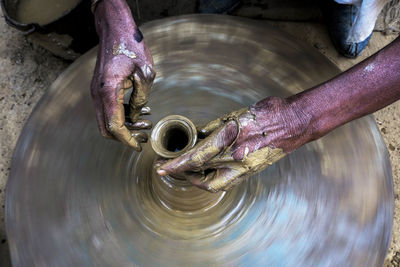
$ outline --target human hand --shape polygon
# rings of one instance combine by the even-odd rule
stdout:
[[[141,150],[140,142],[147,142],[147,135],[139,130],[151,128],[151,121],[140,119],[140,115],[150,114],[150,108],[146,107],[148,97],[155,75],[153,59],[143,39],[141,32],[135,24],[126,3],[121,3],[110,1],[101,1],[96,9],[95,17],[97,30],[100,40],[96,66],[91,85],[91,94],[95,104],[97,120],[100,131],[103,136],[119,140],[137,150]],[[127,90],[134,87],[127,108],[124,108],[124,96]]]
[[[211,122],[198,131],[207,137],[201,141],[191,150],[179,157],[164,163],[157,171],[160,176],[168,174],[187,177],[194,185],[212,192],[223,190],[228,190],[252,175],[264,169],[309,140],[309,119],[307,115],[297,110],[294,105],[281,98],[269,97],[250,107],[233,112]]]

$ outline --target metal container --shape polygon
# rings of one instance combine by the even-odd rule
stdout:
[[[91,2],[82,0],[77,2],[76,6],[62,11],[57,11],[61,14],[51,21],[38,23],[34,21],[25,24],[17,15],[22,2],[30,0],[0,0],[1,6],[6,22],[11,26],[25,33],[28,37],[29,41],[40,45],[58,56],[68,60],[74,60],[79,56],[93,47],[98,43],[98,38],[95,29],[93,16],[90,9]],[[51,7],[45,6],[42,9],[53,10]]]

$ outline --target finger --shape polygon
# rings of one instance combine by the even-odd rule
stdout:
[[[220,127],[223,126],[224,123],[222,118],[219,118],[210,122],[204,126],[200,127],[198,127],[197,131],[202,135],[206,137],[207,136],[208,136],[214,131]]]
[[[152,122],[148,120],[140,119],[133,123],[129,121],[125,121],[125,126],[130,130],[137,130],[150,129],[152,126]]]
[[[135,138],[133,134],[125,125],[125,119],[124,108],[123,104],[124,90],[120,88],[118,94],[117,99],[111,95],[106,96],[103,98],[104,104],[106,124],[107,130],[118,140],[125,144],[130,146],[136,150],[141,152],[141,147],[139,142]],[[113,90],[107,90],[111,92]]]
[[[141,69],[137,69],[133,74],[133,81],[134,89],[131,96],[129,103],[130,107],[130,111],[129,115],[132,121],[134,122],[137,120],[141,113],[142,108],[146,105],[148,96],[155,76],[154,70],[148,65],[144,65]]]
[[[218,169],[210,173],[203,179],[196,179],[192,177],[190,181],[196,186],[198,187],[214,193],[229,187],[232,183],[237,184],[241,182],[239,178],[247,171],[243,168],[232,168],[234,169],[226,168],[223,169]],[[239,179],[239,181],[235,180]]]
[[[129,89],[133,87],[133,83],[131,79],[127,78],[122,82],[121,86],[123,90],[124,89]]]
[[[134,138],[133,133],[130,132],[126,127],[127,126],[122,126],[121,127],[120,122],[114,122],[114,121],[110,123],[108,128],[111,133],[112,133],[114,137],[123,143],[131,147],[137,151],[141,152],[141,147],[139,142]]]
[[[142,143],[146,143],[148,140],[148,135],[146,133],[138,131],[132,131],[131,133],[132,137],[138,141],[138,142]]]
[[[157,170],[157,169],[167,162],[169,160],[162,158],[158,158],[155,162],[153,167]]]
[[[130,108],[129,104],[124,104],[125,118],[125,120],[131,121],[130,116],[129,118]],[[151,115],[151,111],[150,107],[146,106],[141,109],[140,116],[145,115]]]
[[[236,162],[232,156],[231,155],[231,151],[229,150],[230,151],[225,151],[222,155],[218,155],[213,158],[205,163],[202,167],[202,170],[214,169],[225,168],[232,165],[239,165],[242,163],[240,162]]]
[[[111,134],[110,134],[106,128],[104,120],[104,116],[103,113],[97,112],[96,113],[96,117],[99,130],[102,136],[109,139],[115,139],[115,137]]]
[[[164,164],[169,160],[164,158],[160,158],[156,160],[153,167],[154,167],[155,170],[157,170]],[[188,180],[187,174],[183,173],[181,174],[174,174],[173,178],[184,180]],[[167,174],[165,171],[162,175],[158,172],[159,175],[162,176],[167,176]]]
[[[96,118],[98,127],[100,132],[103,137],[111,139],[115,139],[108,131],[106,128],[105,123],[104,115],[102,107],[97,110],[96,113]]]
[[[238,119],[241,114],[247,110],[247,108],[243,108],[232,112],[228,114],[226,114],[217,119],[210,122],[206,125],[200,128],[198,128],[198,132],[205,136],[207,136],[211,134],[214,131],[226,123],[227,121],[232,120]]]
[[[173,174],[176,173],[182,173],[188,171],[196,171],[200,170],[203,165],[212,158],[220,153],[223,149],[231,144],[235,140],[237,133],[236,122],[226,124],[223,128],[222,126],[219,130],[214,131],[210,136],[205,139],[201,141],[192,149],[181,156],[170,161],[165,164],[158,170],[160,175],[167,173]]]
[[[96,118],[98,127],[100,132],[102,136],[107,138],[114,139],[114,137],[110,134],[106,128],[104,114],[103,108],[103,104],[100,100],[97,94],[92,93],[92,98],[95,104],[96,114]]]
[[[144,106],[141,110],[140,116],[141,115],[150,115],[151,113],[151,108],[147,106],[145,108]]]

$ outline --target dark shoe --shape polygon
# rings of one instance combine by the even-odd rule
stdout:
[[[230,11],[240,3],[240,0],[199,0],[198,5],[198,12],[201,13],[205,13],[218,14],[227,13]]]
[[[368,44],[372,33],[363,41],[356,43],[347,41],[348,39],[350,30],[353,26],[358,12],[358,8],[356,6],[352,5],[339,4],[331,0],[325,1],[322,11],[325,19],[327,23],[328,30],[332,41],[337,51],[344,56],[350,58],[356,58],[365,48]]]

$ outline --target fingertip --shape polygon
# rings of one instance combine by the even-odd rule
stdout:
[[[198,132],[202,135],[206,137],[210,135],[213,132],[223,125],[223,123],[221,119],[219,118],[204,125],[198,128]]]
[[[177,166],[180,166],[180,157],[176,157],[178,158],[168,159],[164,159],[165,161],[161,166],[160,170],[161,168],[169,173],[175,172],[174,171]]]
[[[135,151],[140,152],[142,151],[142,147],[139,145],[135,146],[131,146]]]
[[[147,106],[146,106],[142,108],[141,111],[141,115],[150,115],[151,113],[151,108]]]
[[[139,152],[143,151],[142,150],[142,148],[139,142],[133,137],[131,137],[131,138],[128,142],[127,144],[136,151]]]
[[[171,173],[170,168],[167,166],[169,166],[169,162],[162,164],[160,164],[160,166],[157,171],[157,172],[159,171],[164,173],[164,171],[166,176],[167,173]]]
[[[166,171],[162,169],[158,169],[157,171],[158,175],[162,176],[166,176],[167,174],[167,172]]]
[[[204,138],[208,136],[208,131],[206,129],[202,128],[203,129],[198,130],[199,136],[202,138]]]
[[[203,127],[199,127],[197,130],[200,136],[203,136],[204,138],[208,136],[210,133],[210,132],[207,128],[206,126],[201,126]]]
[[[136,141],[135,144],[138,142],[141,143],[146,143],[148,140],[148,135],[146,133],[138,131],[133,131],[131,134],[131,135],[135,140]]]
[[[178,173],[183,173],[184,171],[181,172],[179,169],[179,165],[176,165],[175,161],[173,160],[165,163],[160,166],[157,171],[160,175],[164,175]]]

